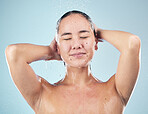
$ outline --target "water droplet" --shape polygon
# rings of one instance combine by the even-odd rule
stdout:
[[[45,78],[49,77],[48,76],[48,71],[47,73],[48,69],[48,64],[46,60],[45,63]]]

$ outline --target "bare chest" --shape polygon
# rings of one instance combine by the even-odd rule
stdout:
[[[114,114],[121,114],[123,109],[123,107],[121,101],[117,95],[115,94],[117,93],[105,91],[103,90],[99,92],[95,89],[87,89],[77,90],[73,90],[69,89],[71,90],[61,90],[54,92],[48,96],[49,95],[44,96],[41,102],[41,106],[39,111],[40,113],[49,114],[109,114],[107,113]]]

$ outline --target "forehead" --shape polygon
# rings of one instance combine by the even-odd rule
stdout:
[[[81,30],[86,30],[91,31],[91,24],[90,23],[86,18],[79,14],[74,14],[70,15],[62,20],[59,26],[59,33],[68,32],[77,32]]]

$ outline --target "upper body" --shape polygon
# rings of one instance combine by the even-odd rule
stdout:
[[[84,15],[76,13],[72,13],[72,14],[65,16],[60,22],[58,27],[57,38],[53,40],[49,46],[43,46],[31,44],[15,44],[9,45],[6,49],[6,53],[7,61],[11,75],[17,87],[28,103],[37,114],[90,114],[121,114],[129,99],[136,82],[138,75],[139,69],[140,43],[140,39],[136,35],[126,32],[121,31],[105,30],[100,29],[93,25],[95,32],[93,30],[91,23]],[[90,68],[90,62],[95,52],[98,48],[98,40],[99,36],[104,40],[111,44],[120,51],[120,56],[116,73],[106,82],[101,81],[92,76]],[[41,77],[37,76],[29,64],[38,60],[61,60],[65,62],[66,71],[65,78],[54,84],[49,83]]]
[[[123,110],[125,105],[115,88],[114,82],[115,74],[110,80],[106,82],[102,82],[95,80],[94,80],[90,83],[89,84],[82,87],[71,85],[62,84],[59,82],[51,88],[48,83],[43,78],[42,80],[43,88],[42,96],[38,104],[38,107],[40,107],[36,109],[36,113],[39,114],[122,114]]]

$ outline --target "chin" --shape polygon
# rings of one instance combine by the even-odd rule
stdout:
[[[80,60],[82,61],[75,61],[68,63],[66,63],[66,65],[71,67],[80,68],[86,67],[91,63],[86,61]]]
[[[88,67],[86,66],[90,65],[90,61],[92,60],[93,56],[91,55],[92,56],[88,55],[87,56],[79,57],[81,58],[75,57],[68,58],[64,59],[63,57],[63,61],[67,64],[65,65],[68,66],[77,68]]]

